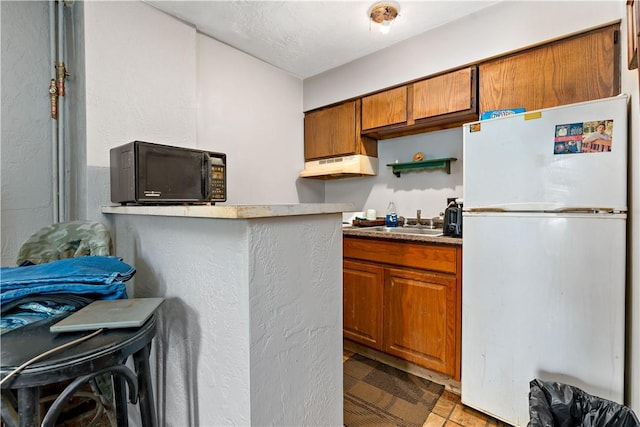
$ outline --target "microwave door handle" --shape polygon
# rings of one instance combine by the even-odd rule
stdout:
[[[212,171],[211,173],[212,166],[212,162],[211,157],[207,154],[203,152],[203,165],[205,169],[204,175],[205,177],[205,181],[203,191],[204,189],[204,195],[206,200],[210,200],[212,195],[211,181],[212,177]]]

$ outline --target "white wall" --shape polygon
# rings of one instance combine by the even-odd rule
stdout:
[[[300,80],[256,59],[196,32],[194,28],[141,2],[87,2],[85,6],[85,28],[87,95],[86,101],[87,163],[90,167],[108,167],[108,149],[133,140],[139,140],[225,152],[228,156],[228,204],[287,203],[322,201],[323,187],[314,182],[296,179],[303,163],[302,84]]]
[[[0,5],[1,23],[1,91],[2,95],[1,110],[1,212],[0,216],[2,248],[1,266],[14,265],[20,244],[35,230],[51,223],[53,217],[52,202],[52,160],[51,123],[49,106],[48,89],[52,61],[49,52],[49,22],[48,3],[44,1],[24,2],[1,1]]]
[[[115,215],[113,228],[121,234],[116,246],[116,252],[138,269],[134,278],[135,297],[165,297],[152,356],[152,372],[156,375],[153,382],[159,426],[233,425],[248,425],[251,411],[250,396],[248,292],[246,272],[240,268],[230,269],[229,265],[248,265],[246,225],[243,221],[227,222],[189,218],[150,217],[131,215]],[[164,268],[172,265],[177,253],[189,253],[182,264],[182,268]],[[207,277],[202,277],[202,268],[217,272]],[[131,410],[135,423],[139,411]],[[219,256],[213,256],[216,247]]]
[[[640,114],[637,70],[626,70],[626,13],[624,0],[609,1],[506,1],[361,59],[305,80],[304,85],[304,111],[417,78],[450,69],[532,45],[621,20],[622,92],[631,94],[630,111],[630,195],[629,204],[630,266],[629,309],[628,371],[627,402],[635,411],[640,412],[640,157]],[[395,200],[400,214],[414,216],[417,208],[431,214],[443,209],[449,194],[460,195],[462,181],[459,172],[460,164],[454,164],[452,175],[443,177],[437,172],[416,172],[414,177],[409,174],[399,179],[392,175],[385,165],[397,159],[408,161],[416,151],[423,151],[427,154],[455,154],[461,152],[462,136],[459,130],[448,130],[429,134],[379,141],[380,175],[374,178],[358,178],[347,181],[326,182],[326,202],[343,201],[353,195],[357,195],[355,202],[358,210],[365,208],[385,209],[390,198]]]
[[[85,120],[77,125],[82,128],[77,143],[86,147],[79,162],[79,169],[85,164],[86,174],[80,178],[78,197],[81,211],[89,218],[106,219],[100,213],[100,206],[110,204],[109,173],[109,149],[136,140],[191,147],[196,146],[196,33],[195,29],[138,1],[116,2],[82,2],[84,32],[75,35],[83,40],[78,45],[84,47],[85,87],[82,103],[85,107]]]
[[[134,140],[138,140],[193,147],[196,140],[197,101],[196,96],[196,33],[195,29],[141,2],[126,1],[122,2],[85,2],[85,48],[87,165],[109,167],[109,149]]]
[[[415,219],[417,210],[421,210],[422,218],[435,217],[445,210],[447,197],[462,197],[462,133],[461,128],[452,129],[382,141],[378,141],[379,174],[373,177],[344,179],[337,181],[327,181],[325,190],[327,202],[353,202],[357,210],[376,209],[378,216],[384,216],[390,201],[394,201],[398,215]],[[396,177],[387,165],[396,162],[410,162],[414,153],[422,151],[427,158],[457,158],[451,162],[451,175],[440,169],[412,172]]]
[[[226,220],[212,218],[154,217],[135,215],[111,215],[119,235],[117,251],[136,266],[137,272],[133,280],[136,296],[161,296],[166,299],[161,309],[163,314],[154,346],[153,364],[159,426],[337,426],[342,424],[343,412],[341,285],[342,240],[338,214]]]
[[[274,67],[204,35],[198,35],[198,72],[197,77],[198,99],[198,147],[227,153],[228,166],[228,203],[240,204],[287,203],[322,201],[324,187],[316,182],[297,178],[304,161],[302,95],[302,81]]]

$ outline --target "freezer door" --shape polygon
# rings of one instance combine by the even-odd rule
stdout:
[[[464,208],[469,209],[490,206],[506,206],[516,210],[533,210],[563,207],[599,207],[627,211],[627,95],[617,97],[542,110],[513,116],[471,123],[463,125]],[[611,136],[610,146],[612,151],[576,152],[558,152],[560,147],[566,147],[570,140],[580,142],[580,148],[587,150],[588,130],[604,121]],[[607,149],[601,143],[598,148]]]
[[[625,291],[625,217],[612,215],[607,218],[594,218],[584,215],[564,217],[557,215],[470,215],[464,216],[461,399],[463,403],[516,426],[526,426],[529,419],[528,404],[529,381],[535,378],[569,384],[579,387],[591,394],[620,403],[623,402]]]

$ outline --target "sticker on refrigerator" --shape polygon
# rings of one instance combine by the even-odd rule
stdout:
[[[583,153],[606,152],[611,151],[612,143],[613,120],[601,120],[579,123],[556,125],[555,129],[554,150],[554,154],[570,154]]]
[[[479,123],[471,123],[469,127],[469,129],[470,133],[477,132],[481,131],[481,124]]]

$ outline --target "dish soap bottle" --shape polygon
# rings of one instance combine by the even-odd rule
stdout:
[[[398,219],[395,205],[393,201],[391,201],[388,206],[385,219],[385,226],[388,227],[397,227],[398,223]]]

